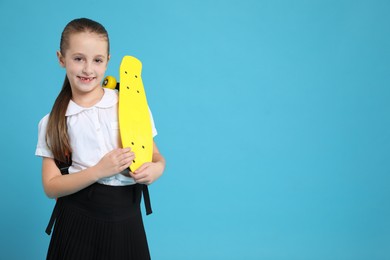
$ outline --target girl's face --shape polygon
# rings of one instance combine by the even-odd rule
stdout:
[[[72,89],[72,94],[73,98],[81,97],[85,97],[87,96],[93,99],[96,98],[100,99],[102,94],[101,87],[101,82],[103,79],[109,59],[108,50],[108,41],[103,37],[95,33],[86,32],[76,33],[70,35],[68,48],[64,53],[56,52],[61,66],[64,67]]]

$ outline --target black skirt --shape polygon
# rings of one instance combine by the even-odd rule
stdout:
[[[51,226],[55,220],[54,228],[47,255],[47,259],[88,260],[88,259],[99,260],[150,259],[148,245],[143,223],[140,204],[143,189],[147,186],[138,184],[126,186],[109,186],[96,183],[76,193],[58,199],[47,231],[49,234],[51,230]]]

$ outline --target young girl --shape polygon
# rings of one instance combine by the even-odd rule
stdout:
[[[100,87],[110,57],[109,50],[109,40],[107,32],[100,23],[84,18],[71,21],[62,32],[60,48],[57,54],[60,65],[66,69],[66,76],[62,89],[53,106],[51,113],[45,116],[39,123],[39,134],[36,155],[42,157],[42,178],[44,190],[48,197],[58,199],[47,230],[50,235],[53,223],[55,223],[46,259],[94,259],[150,259],[149,251],[141,214],[140,201],[143,193],[147,208],[147,213],[151,213],[146,185],[151,184],[161,176],[165,167],[165,161],[154,142],[152,162],[144,164],[133,173],[128,170],[135,156],[130,148],[121,148],[118,125],[118,95],[116,91]],[[69,168],[61,173],[60,166],[68,163]],[[152,117],[153,136],[157,134]]]

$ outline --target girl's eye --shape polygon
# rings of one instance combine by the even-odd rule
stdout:
[[[82,58],[80,57],[75,57],[74,60],[77,61],[82,61]]]
[[[95,59],[95,62],[98,63],[102,63],[104,61],[101,59]]]

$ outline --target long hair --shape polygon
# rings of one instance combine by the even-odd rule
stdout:
[[[46,141],[53,154],[54,158],[55,159],[61,162],[67,162],[72,151],[70,145],[70,141],[68,133],[66,117],[65,115],[69,103],[72,97],[72,93],[70,83],[68,78],[65,74],[65,79],[61,90],[55,101],[50,113],[46,135]],[[88,32],[95,33],[105,38],[108,44],[108,54],[110,49],[108,34],[105,28],[99,23],[86,18],[79,18],[68,23],[64,29],[61,36],[60,47],[61,55],[65,56],[66,52],[69,47],[69,40],[71,35],[75,33]]]

